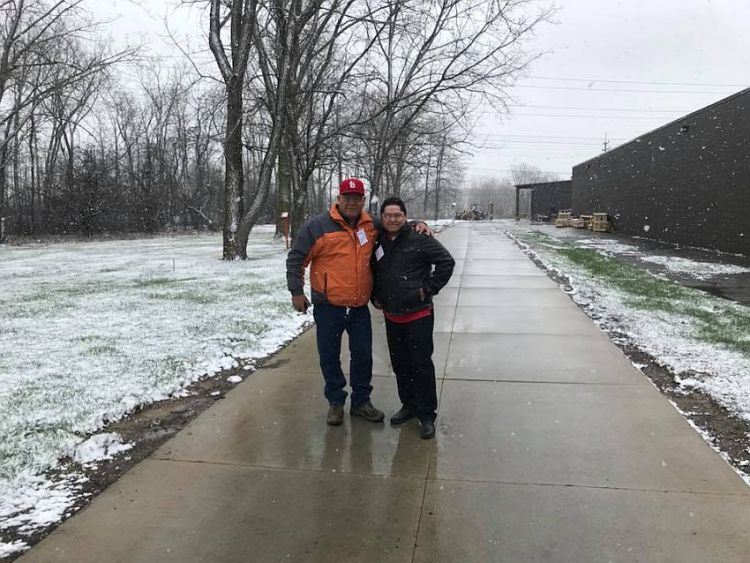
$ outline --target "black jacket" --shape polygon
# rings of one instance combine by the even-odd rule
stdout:
[[[418,311],[431,306],[432,299],[449,280],[452,274],[455,262],[449,252],[433,237],[417,234],[407,224],[393,241],[388,240],[385,228],[381,231],[374,248],[372,260],[374,275],[373,299],[378,301],[389,314],[404,314]],[[420,288],[424,291],[425,299],[421,299],[419,293]]]

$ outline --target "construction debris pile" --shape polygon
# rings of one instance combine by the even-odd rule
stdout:
[[[570,227],[586,229],[596,232],[610,232],[614,230],[614,226],[607,213],[598,212],[591,215],[585,215],[573,216],[573,212],[568,211],[564,212],[559,212],[555,221],[555,227]]]

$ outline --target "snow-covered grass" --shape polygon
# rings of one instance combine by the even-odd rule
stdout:
[[[637,248],[601,239],[600,245],[596,240],[564,241],[541,232],[517,231],[511,233],[526,246],[527,250],[550,269],[570,280],[572,298],[587,309],[594,320],[608,332],[618,335],[647,353],[676,374],[677,382],[685,388],[696,388],[710,395],[727,408],[745,420],[750,420],[750,308],[682,285],[612,258],[613,254],[637,255]],[[679,263],[680,271],[704,275],[708,270],[705,264],[682,259]],[[742,273],[738,270],[729,271],[725,268],[722,273]]]
[[[196,235],[135,240],[12,247],[0,247],[0,557],[25,546],[2,543],[2,532],[12,527],[28,533],[59,519],[72,505],[81,476],[71,475],[51,481],[44,476],[64,455],[85,463],[108,457],[127,447],[108,433],[82,444],[91,433],[133,411],[138,406],[183,394],[185,387],[199,379],[270,354],[301,331],[308,318],[294,313],[286,290],[284,241],[274,240],[272,227],[255,228],[249,244],[250,261],[222,262],[220,235]]]

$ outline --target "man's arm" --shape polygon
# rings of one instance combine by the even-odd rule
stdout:
[[[437,295],[442,288],[447,284],[452,275],[455,264],[455,260],[444,246],[433,237],[421,239],[422,250],[430,263],[434,265],[434,269],[429,277],[425,282],[424,292],[430,295]]]
[[[412,229],[419,233],[432,237],[434,233],[424,221],[418,220],[411,220],[406,222]],[[372,216],[373,224],[374,228],[379,232],[383,231],[383,226],[382,221],[378,215]]]
[[[411,228],[417,232],[417,233],[432,237],[434,233],[425,222],[416,220],[414,221],[410,221],[408,222]]]
[[[310,304],[304,293],[304,270],[310,260],[310,254],[315,243],[315,238],[310,227],[310,222],[308,221],[301,227],[299,232],[288,255],[286,265],[287,285],[292,297],[293,308],[299,312],[305,312]]]

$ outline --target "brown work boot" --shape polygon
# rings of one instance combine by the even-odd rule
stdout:
[[[343,424],[344,414],[344,409],[343,405],[330,405],[327,415],[327,424],[333,426],[337,426]]]
[[[378,409],[376,409],[369,401],[358,406],[352,406],[349,413],[353,416],[359,416],[371,422],[382,422],[384,419],[384,413]]]

